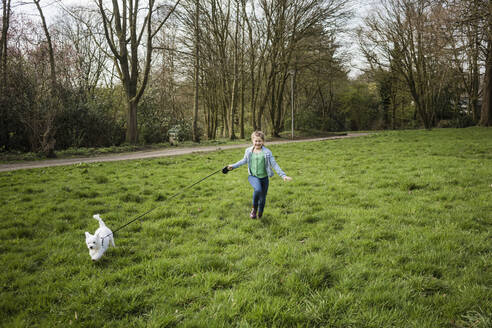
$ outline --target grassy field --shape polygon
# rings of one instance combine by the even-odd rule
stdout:
[[[279,165],[295,180],[285,184],[277,176],[271,179],[265,214],[261,221],[248,219],[251,194],[246,167],[228,173],[215,175],[169,202],[167,198],[217,169],[242,158],[242,149],[168,158],[81,165],[0,173],[0,259],[1,263],[0,326],[11,327],[417,327],[492,327],[492,129],[468,128],[425,131],[384,132],[361,138],[271,146]],[[156,211],[115,234],[116,248],[110,249],[99,263],[91,263],[84,241],[84,231],[94,232],[98,224],[91,216],[99,212],[107,225],[114,229],[155,206]]]

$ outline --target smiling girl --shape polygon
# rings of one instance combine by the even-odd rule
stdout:
[[[285,181],[289,181],[293,179],[285,174],[276,162],[272,152],[264,146],[265,140],[265,136],[263,132],[259,131],[254,131],[251,136],[253,146],[247,148],[243,159],[234,164],[227,166],[228,170],[233,170],[247,163],[248,165],[248,180],[254,190],[253,193],[253,207],[250,214],[250,218],[254,219],[262,217],[265,205],[269,184],[269,178],[274,175],[272,168],[276,171],[279,176]]]

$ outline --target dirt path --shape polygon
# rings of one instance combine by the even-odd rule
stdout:
[[[83,163],[106,162],[128,160],[150,158],[174,156],[199,152],[210,152],[214,151],[249,147],[250,143],[244,144],[217,146],[210,146],[183,148],[177,148],[149,151],[145,151],[107,155],[92,157],[57,159],[36,161],[8,164],[0,164],[0,172],[12,171],[17,170],[69,165]],[[308,142],[339,139],[363,136],[369,135],[366,133],[350,133],[344,136],[340,136],[295,140],[287,140],[267,142],[267,145],[272,145],[286,143]]]

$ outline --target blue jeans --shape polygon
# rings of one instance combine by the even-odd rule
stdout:
[[[258,210],[258,213],[263,213],[266,201],[266,196],[268,191],[269,183],[269,177],[261,178],[249,175],[248,180],[254,190],[253,193],[253,207]]]

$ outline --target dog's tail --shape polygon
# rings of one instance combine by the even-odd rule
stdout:
[[[99,221],[100,226],[104,226],[105,228],[105,225],[102,219],[100,218],[99,214],[95,214],[94,216],[93,214],[93,218]]]

